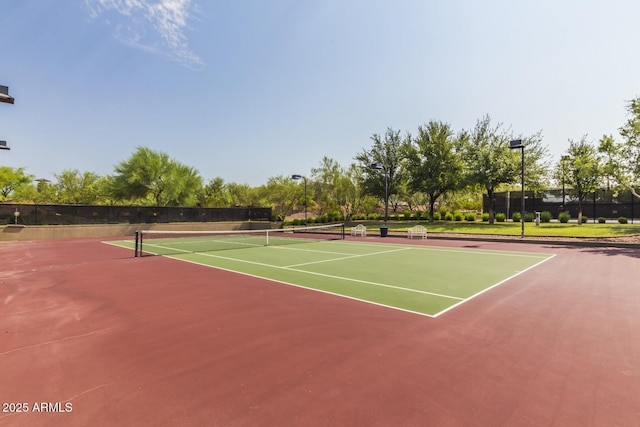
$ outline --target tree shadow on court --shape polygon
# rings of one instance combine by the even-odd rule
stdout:
[[[545,248],[556,249],[574,249],[582,252],[606,256],[625,256],[633,258],[640,259],[640,247],[612,247],[596,246],[592,247],[586,246],[577,246],[555,245],[550,245],[548,246],[544,246]]]

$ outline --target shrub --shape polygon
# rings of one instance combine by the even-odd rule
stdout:
[[[541,222],[545,223],[549,223],[551,221],[552,217],[552,216],[551,212],[547,211],[542,211],[540,217]]]
[[[522,217],[520,212],[514,212],[512,215],[512,221],[515,222],[521,222]]]
[[[301,222],[303,222],[299,219],[293,219],[292,224],[292,225],[296,226],[301,225]]]
[[[411,211],[409,210],[404,210],[403,215],[404,215],[404,219],[407,220],[411,219]]]
[[[484,222],[488,222],[489,220],[489,213],[483,213],[482,216],[482,221]]]
[[[342,220],[343,217],[341,212],[336,210],[334,210],[328,214],[328,220],[332,222],[338,221]]]
[[[419,220],[423,217],[423,213],[419,210],[415,212],[414,217],[415,220]]]
[[[495,221],[500,222],[505,222],[506,218],[506,215],[503,213],[496,213],[495,216]]]
[[[606,222],[606,218],[604,217],[598,217],[598,223],[603,224],[607,223]]]
[[[453,214],[451,213],[446,213],[445,218],[446,221],[452,221],[453,219]]]
[[[443,209],[439,211],[440,215],[441,220],[442,219],[446,219],[447,211]]]
[[[559,214],[558,217],[559,222],[564,223],[568,223],[570,219],[571,215],[567,212],[563,212]]]
[[[476,215],[473,213],[467,213],[465,216],[465,220],[470,222],[474,222],[476,219]]]
[[[434,212],[433,217],[434,220],[439,220],[441,219],[441,215],[440,212]]]
[[[524,216],[524,221],[527,222],[533,222],[535,218],[535,213],[530,212],[526,212]]]
[[[374,213],[372,213],[367,216],[368,221],[369,220],[376,220],[378,219],[378,215]]]
[[[618,218],[618,222],[621,224],[627,224],[628,222],[627,218],[623,216],[622,216]]]
[[[316,223],[317,222],[317,218],[313,217],[309,217],[307,221],[310,224]]]
[[[583,225],[585,223],[587,223],[588,219],[588,217],[584,215],[582,217],[582,221]]]
[[[462,221],[463,219],[463,213],[458,211],[454,213],[454,220],[457,221]]]

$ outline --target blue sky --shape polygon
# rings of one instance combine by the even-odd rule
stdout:
[[[625,103],[640,94],[640,25],[640,3],[635,0],[539,0],[535,2],[500,0],[471,1],[289,0],[0,0],[0,85],[8,86],[16,105],[0,104],[0,139],[7,141],[12,150],[0,152],[0,165],[23,167],[37,178],[50,178],[68,168],[111,175],[115,165],[129,158],[138,145],[168,153],[171,158],[197,169],[206,181],[216,177],[257,187],[275,175],[308,174],[326,155],[346,167],[358,153],[371,147],[370,136],[389,127],[412,133],[431,119],[450,123],[456,131],[472,128],[485,113],[517,134],[530,135],[540,130],[555,160],[568,148],[568,140],[587,136],[595,142],[604,134],[617,135],[626,118]]]

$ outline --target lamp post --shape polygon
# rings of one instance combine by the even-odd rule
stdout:
[[[304,223],[306,227],[307,225],[307,181],[306,177],[303,176],[298,174],[293,174],[290,179],[297,180],[303,179],[304,183],[304,219],[305,217]]]
[[[384,223],[385,227],[387,226],[388,214],[388,174],[384,166],[381,162],[375,162],[370,165],[371,169],[383,171],[385,179],[385,195],[384,199],[385,203],[385,210]]]
[[[8,95],[8,87],[6,86],[0,85],[0,102],[4,103],[13,104],[14,104],[14,98]],[[5,141],[0,141],[0,150],[10,150],[10,147],[7,146],[7,142]]]
[[[521,238],[524,238],[524,226],[525,204],[525,196],[524,173],[524,149],[525,145],[521,139],[510,141],[509,146],[510,149],[521,149]]]

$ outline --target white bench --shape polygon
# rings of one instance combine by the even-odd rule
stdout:
[[[408,238],[411,239],[415,237],[419,237],[423,239],[427,239],[427,230],[424,226],[420,225],[415,226],[408,229]]]
[[[366,237],[366,226],[362,225],[364,224],[359,224],[356,226],[351,228],[351,235],[353,236],[357,236]]]

